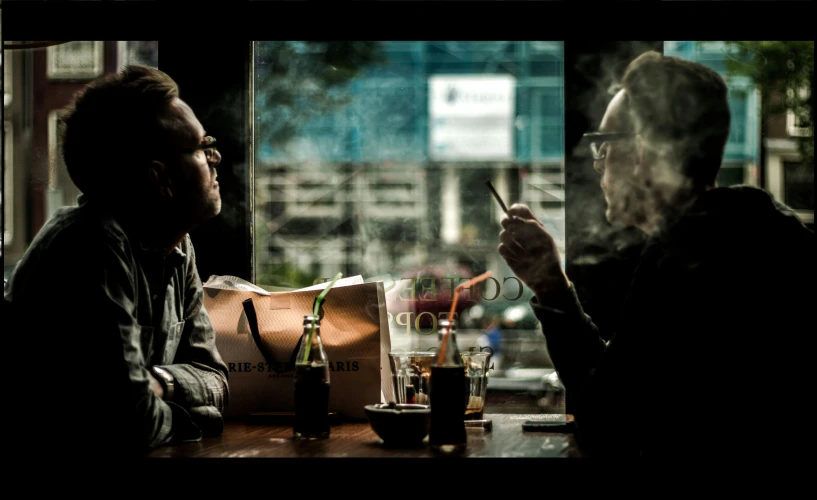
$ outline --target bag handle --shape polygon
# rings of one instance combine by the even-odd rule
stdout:
[[[294,369],[298,352],[303,338],[302,334],[295,347],[288,362],[277,362],[271,352],[263,342],[260,336],[256,312],[251,298],[247,298],[242,303],[254,341],[259,350],[274,372],[279,373],[290,371]]]

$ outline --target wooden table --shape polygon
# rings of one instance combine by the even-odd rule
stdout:
[[[288,425],[251,424],[240,421],[227,421],[222,436],[205,438],[199,442],[164,446],[152,451],[148,458],[176,458],[199,457],[228,458],[279,458],[296,457],[319,458],[325,457],[352,458],[422,458],[439,456],[427,445],[428,437],[422,446],[414,448],[389,448],[385,446],[367,422],[352,422],[340,423],[332,426],[330,438],[318,441],[295,441],[292,437],[292,427]],[[492,429],[488,431],[481,428],[467,428],[468,440],[464,457],[494,458],[563,458],[583,456],[576,444],[574,436],[569,433],[527,432],[522,430],[522,422],[527,419],[540,419],[548,416],[540,414],[486,414],[484,418],[492,420]]]

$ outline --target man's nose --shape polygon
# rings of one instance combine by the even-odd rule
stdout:
[[[219,151],[217,149],[213,151],[213,153],[211,161],[211,165],[214,167],[220,164],[222,157]]]
[[[593,168],[597,173],[602,174],[604,173],[604,161],[603,159],[601,160],[594,160],[593,163]]]

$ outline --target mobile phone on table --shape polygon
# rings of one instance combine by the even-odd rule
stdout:
[[[526,420],[522,425],[523,431],[536,432],[572,433],[575,429],[575,425],[573,421],[551,420]]]

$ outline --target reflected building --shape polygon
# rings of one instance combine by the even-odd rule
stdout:
[[[518,201],[529,205],[564,246],[563,107],[563,44],[559,42],[446,42],[381,42],[384,63],[367,66],[349,87],[349,104],[305,123],[286,149],[260,143],[256,155],[256,233],[260,241],[255,254],[260,275],[280,273],[280,266],[290,264],[313,277],[329,277],[339,270],[366,277],[403,274],[430,264],[510,275],[496,252],[502,212],[484,183],[490,180],[508,205]],[[256,105],[256,113],[266,112]]]

